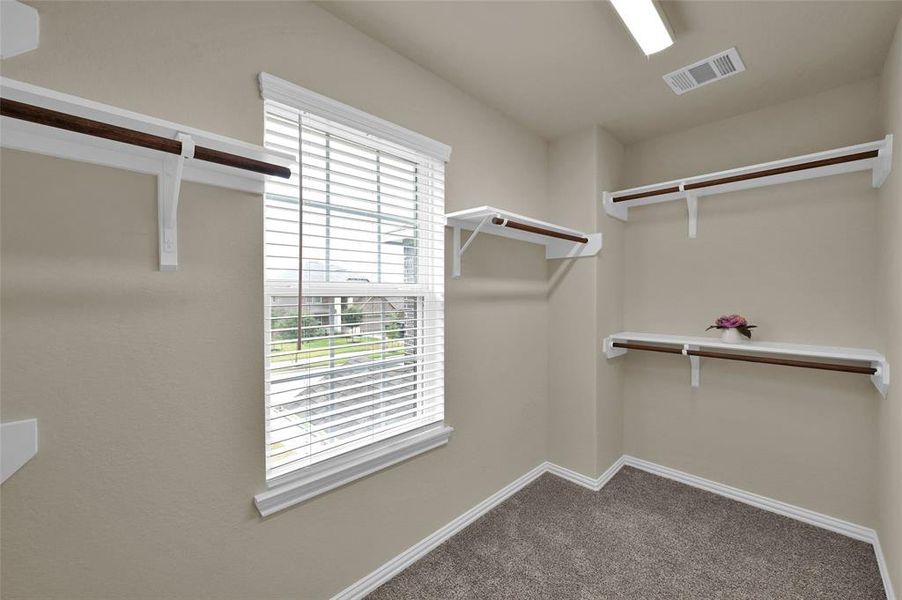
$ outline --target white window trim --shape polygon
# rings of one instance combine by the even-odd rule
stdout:
[[[366,447],[344,456],[337,460],[324,463],[321,468],[309,473],[302,473],[295,475],[288,475],[288,481],[274,485],[268,490],[255,496],[255,505],[263,518],[360,478],[443,445],[447,443],[453,429],[439,422],[425,429],[418,430],[386,440],[381,443]]]
[[[378,137],[422,153],[441,161],[446,162],[450,159],[451,147],[428,137],[302,87],[261,71],[259,75],[259,83],[261,95],[264,99],[276,101],[302,111],[306,111],[316,115],[371,134]]]
[[[267,482],[267,490],[255,496],[254,501],[261,517],[266,517],[358,479],[446,444],[454,430],[442,421],[381,441],[296,473],[291,473]],[[444,162],[450,159],[451,147],[423,135],[264,72],[260,72],[259,83],[262,97],[357,129]],[[372,285],[363,290],[370,296],[374,291],[411,296],[430,296],[416,286],[380,286],[375,291]],[[349,286],[336,287],[329,284],[314,284],[317,294],[333,291],[349,296]]]

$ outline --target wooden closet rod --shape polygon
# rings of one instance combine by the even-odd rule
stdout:
[[[845,365],[820,362],[802,361],[743,354],[696,350],[690,349],[686,351],[688,355],[712,358],[779,365],[806,368],[873,375],[878,371],[872,367]],[[628,342],[613,342],[612,347],[676,354],[683,354],[683,347],[676,347]]]
[[[552,230],[535,226],[497,217],[493,217],[492,222],[494,225],[498,225],[529,232],[565,240],[582,243],[588,243],[588,238],[580,236],[559,232]]]
[[[0,97],[0,115],[93,136],[173,154],[180,154],[183,146],[180,141],[48,109]],[[194,158],[231,167],[283,178],[291,178],[290,168],[201,146],[195,146]]]
[[[727,177],[685,184],[682,189],[685,191],[749,180],[804,170],[874,158],[878,157],[878,150],[873,150],[825,159],[748,173]],[[612,198],[614,203],[680,192],[679,186],[664,188]]]

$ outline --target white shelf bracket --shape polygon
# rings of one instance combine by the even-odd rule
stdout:
[[[38,452],[38,431],[36,418],[4,423],[0,427],[0,483],[4,482],[32,458]]]
[[[698,197],[697,192],[691,191],[685,192],[686,196],[688,215],[688,235],[690,239],[695,239],[697,236],[698,222]],[[683,188],[683,184],[680,185],[681,191]]]
[[[452,278],[459,279],[461,275],[461,257],[469,246],[475,239],[484,225],[493,217],[491,216],[485,216],[475,228],[463,246],[460,245],[460,225],[453,225],[453,257]]]
[[[688,350],[697,350],[699,347],[688,344],[684,344],[683,347],[682,354],[690,359],[691,375],[691,386],[698,389],[700,381],[700,357],[688,354]]]
[[[891,172],[892,166],[893,140],[893,134],[888,134],[884,139],[884,144],[878,151],[878,156],[872,171],[872,188],[880,188]]]
[[[608,359],[615,358],[625,354],[629,351],[624,348],[619,348],[612,346],[616,339],[611,336],[609,336],[603,339],[603,350],[605,354]]]
[[[193,158],[195,145],[191,136],[180,132],[177,136],[182,145],[181,153],[177,155],[167,155],[163,158],[161,171],[158,177],[158,221],[159,237],[160,271],[175,271],[178,267],[178,208],[180,189],[185,159]]]
[[[0,4],[0,58],[6,59],[15,56],[34,50],[39,47],[40,31],[40,19],[38,11],[34,8],[16,0],[3,0]]]
[[[603,202],[603,206],[607,214],[624,222],[628,221],[628,207],[625,205],[619,205],[613,202],[613,194],[609,192],[603,192],[602,198]]]
[[[873,361],[871,366],[877,370],[871,377],[872,382],[880,394],[885,398],[888,392],[890,381],[890,368],[888,363],[885,359],[881,361]]]
[[[460,241],[460,226],[455,225],[453,228],[453,254],[452,258],[453,262],[452,269],[452,277],[455,279],[459,279],[461,275]]]

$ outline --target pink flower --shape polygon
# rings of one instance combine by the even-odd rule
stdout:
[[[741,334],[750,339],[752,334],[751,330],[757,326],[749,324],[745,317],[737,314],[731,314],[719,317],[714,324],[706,328],[706,331],[712,329],[736,329]]]
[[[745,317],[737,314],[732,314],[730,315],[726,315],[719,317],[716,321],[716,326],[720,328],[734,328],[747,327],[748,323]]]

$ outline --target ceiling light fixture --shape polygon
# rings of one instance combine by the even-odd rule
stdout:
[[[650,55],[665,49],[673,44],[673,40],[662,16],[652,0],[610,0],[622,20],[644,53]]]

